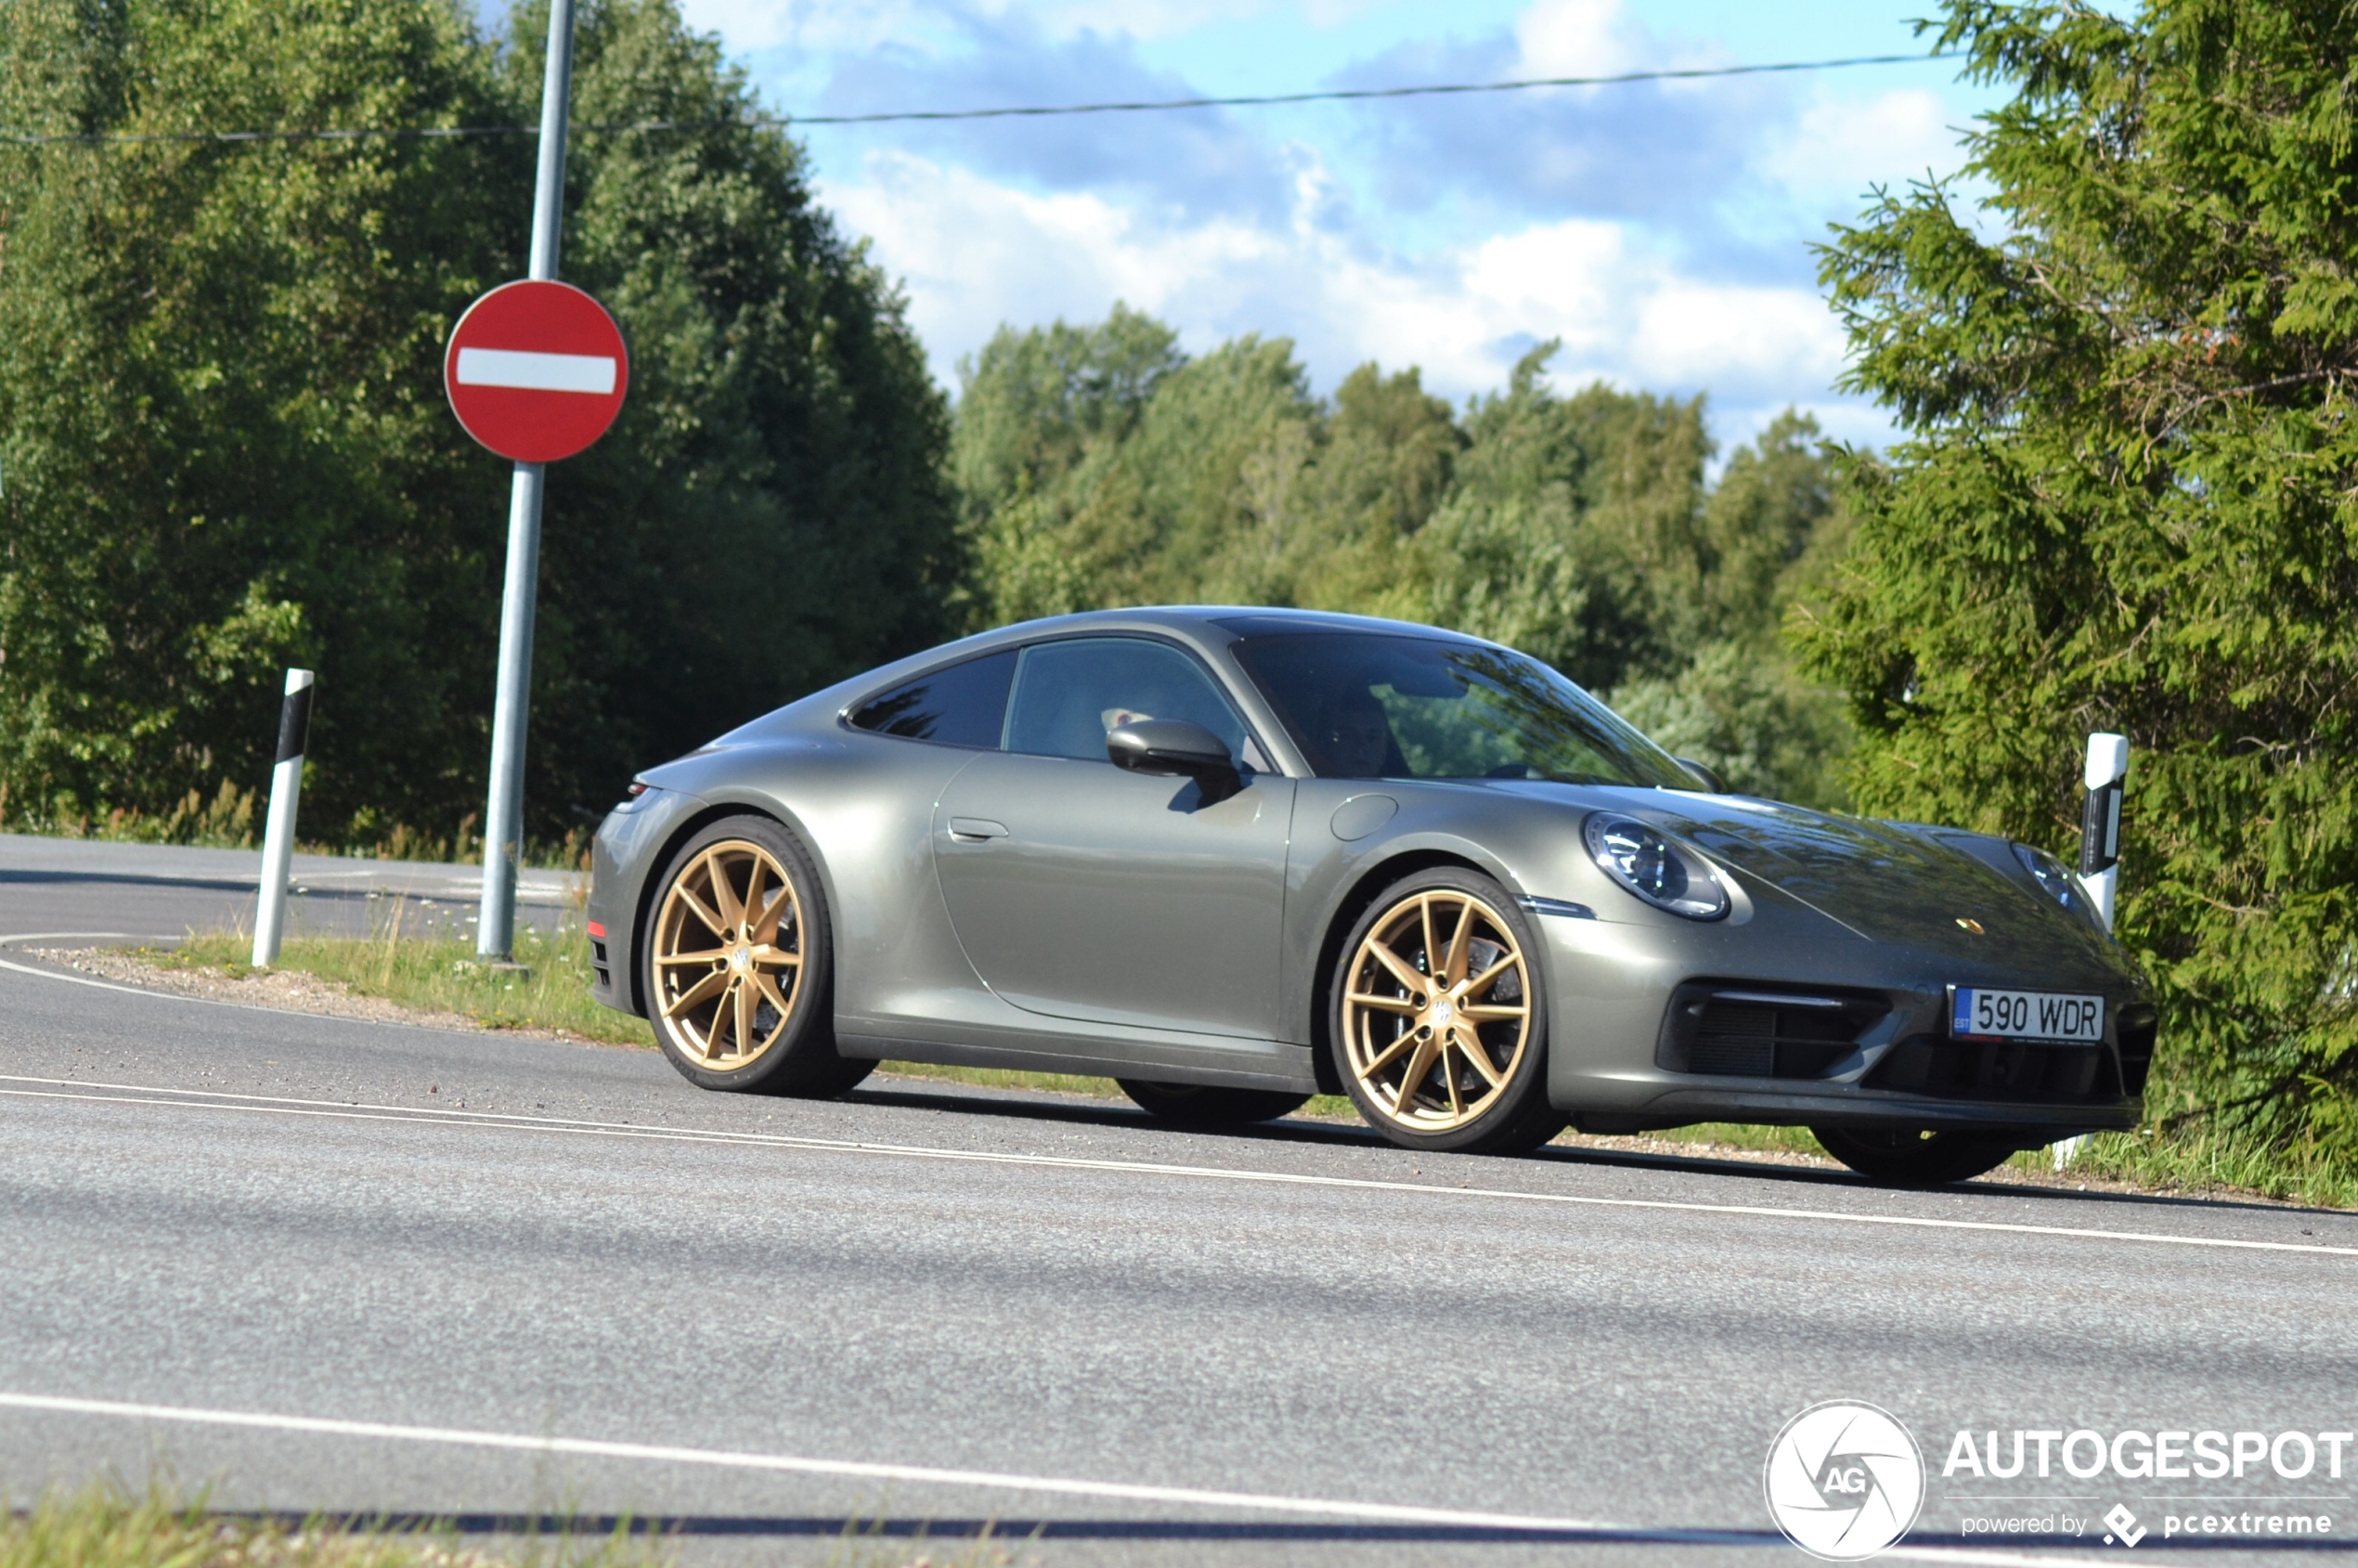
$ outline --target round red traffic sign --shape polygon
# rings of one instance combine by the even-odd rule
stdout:
[[[446,390],[455,413],[471,436],[497,454],[519,462],[547,463],[577,454],[605,434],[621,408],[629,377],[627,351],[615,322],[590,295],[567,284],[541,279],[505,283],[477,299],[461,317],[450,335],[445,361]]]

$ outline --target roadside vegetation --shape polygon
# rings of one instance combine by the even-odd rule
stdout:
[[[50,1491],[24,1508],[0,1512],[0,1568],[666,1568],[674,1559],[666,1543],[620,1532],[607,1537],[527,1536],[486,1549],[463,1543],[447,1528],[392,1528],[323,1520],[301,1522],[210,1511],[202,1498],[183,1502],[160,1486],[139,1496],[103,1483],[72,1493]]]
[[[449,918],[456,911],[388,900],[382,935],[369,939],[292,936],[284,940],[278,968],[300,970],[345,988],[356,995],[383,999],[403,1007],[464,1016],[488,1028],[536,1028],[568,1032],[591,1041],[651,1047],[654,1040],[646,1021],[600,1005],[589,994],[590,949],[577,921],[569,921],[554,935],[520,921],[513,953],[526,972],[490,969],[478,957],[471,932]],[[205,968],[237,979],[251,974],[252,935],[229,930],[192,933],[175,950],[141,950],[139,956],[162,967]]]
[[[2131,739],[2117,932],[2156,984],[2165,1023],[2148,1108],[2193,1169],[2246,1170],[2264,1154],[2345,1186],[2358,1169],[2358,423],[2349,417],[2358,362],[2358,183],[2346,87],[2358,65],[2358,11],[2250,0],[2153,0],[2136,10],[1958,2],[1931,32],[1979,81],[2014,96],[1978,122],[1960,182],[1887,189],[1821,251],[1821,278],[1851,338],[1850,388],[1876,396],[1905,433],[1885,453],[1846,452],[1838,465],[1856,531],[1830,600],[1797,626],[1805,669],[1846,692],[1859,741],[1849,778],[1862,811],[1957,823],[2062,849],[2077,842],[2081,736],[2104,729]]]
[[[267,784],[284,666],[318,670],[303,831],[340,848],[467,836],[461,820],[481,808],[510,467],[470,441],[452,420],[440,384],[443,337],[472,298],[520,274],[535,167],[529,136],[183,143],[182,133],[263,128],[532,124],[538,117],[546,4],[479,6],[465,0],[17,1],[0,32],[0,823],[165,817],[188,793]],[[556,474],[547,499],[527,783],[528,834],[552,844],[618,797],[631,772],[830,680],[948,634],[959,546],[943,464],[949,414],[895,289],[812,196],[801,146],[773,127],[715,39],[688,30],[671,0],[606,0],[581,7],[572,71],[577,125],[684,121],[682,132],[577,134],[569,141],[564,274],[610,307],[629,342],[631,398],[607,437]],[[45,134],[153,137],[113,146],[30,139]]]
[[[390,1524],[317,1517],[303,1521],[210,1509],[202,1494],[188,1501],[160,1484],[138,1495],[104,1481],[77,1491],[50,1490],[26,1505],[0,1508],[0,1568],[674,1568],[680,1557],[674,1539],[621,1523],[610,1533],[529,1532],[462,1538],[444,1523]],[[925,1531],[886,1533],[881,1521],[849,1520],[824,1559],[826,1568],[1014,1568],[1022,1541],[1003,1538],[988,1525],[976,1536],[930,1538]]]

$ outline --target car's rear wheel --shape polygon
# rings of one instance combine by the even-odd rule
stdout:
[[[1410,875],[1385,890],[1355,923],[1341,948],[1330,996],[1329,1029],[1340,1076],[1364,1117],[1389,1140],[1406,1147],[1486,1153],[1516,1152],[1544,1144],[1567,1123],[1545,1095],[1547,1018],[1544,981],[1528,926],[1507,890],[1491,878],[1461,868],[1445,867]]]
[[[1202,1127],[1249,1124],[1279,1119],[1301,1108],[1310,1096],[1305,1094],[1218,1086],[1155,1082],[1136,1080],[1116,1080],[1122,1091],[1145,1110],[1159,1119],[1177,1124]]]
[[[833,1037],[831,943],[823,891],[810,859],[790,833],[768,818],[739,815],[710,823],[676,853],[661,879],[645,951],[644,992],[659,1043],[680,1072],[706,1089],[826,1097],[848,1090],[873,1070],[874,1062],[838,1056]]]
[[[1877,1181],[1911,1186],[1940,1186],[1964,1181],[1982,1174],[2005,1162],[2017,1147],[2014,1142],[1979,1139],[1957,1131],[1908,1128],[1852,1128],[1826,1127],[1810,1129],[1828,1154],[1858,1173]]]

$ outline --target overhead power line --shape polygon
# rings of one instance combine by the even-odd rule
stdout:
[[[1482,94],[1798,72],[1922,62],[1948,58],[1938,52],[1625,72],[1614,74],[1233,96],[1043,106],[1014,106],[961,110],[900,110],[859,114],[765,116],[691,121],[667,120],[576,124],[574,133],[679,132],[738,126],[756,128],[984,120],[1254,107]],[[23,145],[113,145],[382,139],[421,139],[538,136],[536,125],[67,134],[0,133],[0,140]]]

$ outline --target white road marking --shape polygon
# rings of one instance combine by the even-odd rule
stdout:
[[[1496,1199],[1546,1204],[1914,1228],[2357,1258],[2358,1248],[2013,1223],[1522,1191],[1290,1173],[888,1144],[719,1129],[687,1128],[526,1116],[517,1114],[306,1099],[0,1073],[0,1083],[38,1084],[38,1089],[0,1089],[0,1097],[60,1099],[382,1121],[403,1121],[657,1140],[767,1147],[800,1151],[842,1153],[1437,1196],[1459,1199]]]
[[[562,354],[462,347],[458,356],[455,377],[459,384],[611,395],[616,381],[617,364],[613,356]]]
[[[1594,1534],[1666,1543],[1777,1547],[1761,1533],[1630,1526],[1600,1521],[874,1462],[190,1407],[0,1392],[0,1406],[66,1414],[242,1428],[264,1431],[845,1478],[1269,1512],[1363,1522],[1554,1534]],[[1880,1554],[1903,1560],[2037,1568],[2084,1563],[2085,1559],[1903,1544]]]

